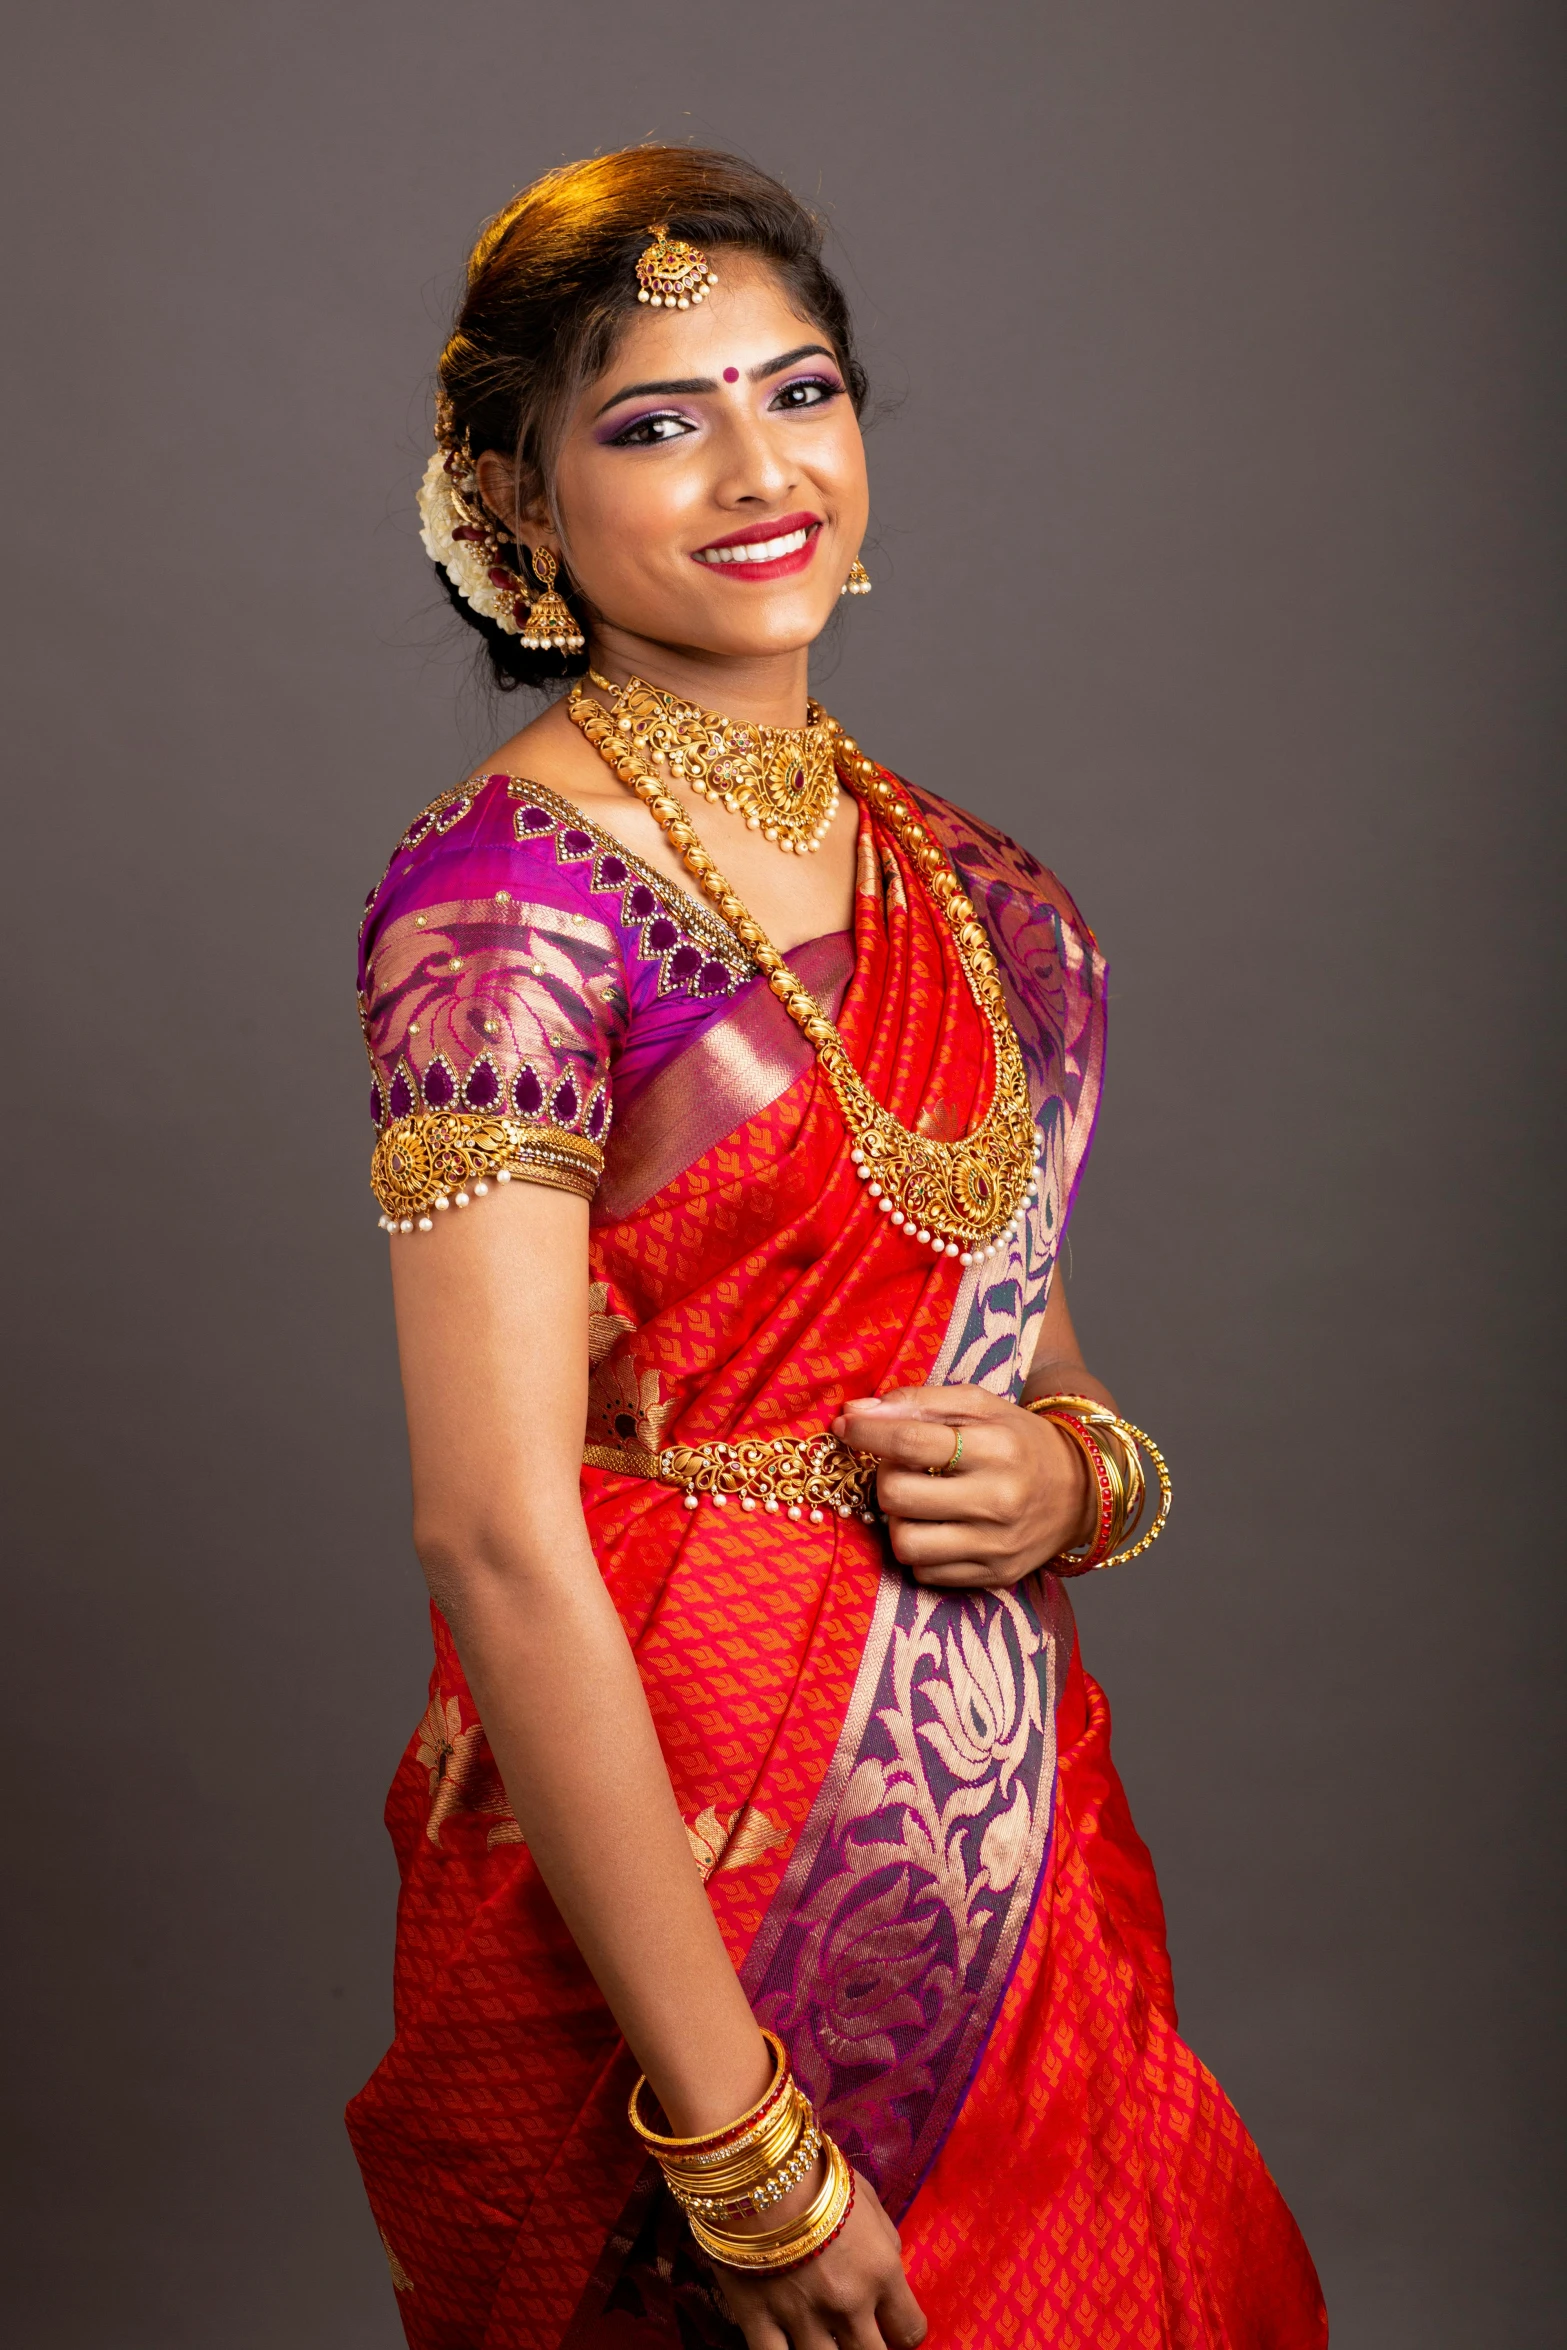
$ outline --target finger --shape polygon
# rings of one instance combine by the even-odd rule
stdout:
[[[842,2329],[852,2322],[835,2314],[829,2316],[818,2309],[810,2309],[791,2317],[789,2323],[789,2337],[794,2350],[836,2350],[836,2344]]]
[[[900,2267],[899,2274],[879,2303],[876,2312],[878,2326],[887,2350],[915,2350],[928,2333],[927,2321]]]
[[[959,1468],[947,1476],[884,1461],[877,1465],[877,1499],[884,1516],[961,1523],[988,1529],[1015,1527],[1027,1498],[1021,1480],[1008,1467],[979,1463],[970,1468],[966,1454]]]
[[[996,1396],[984,1389],[968,1385],[939,1385],[889,1390],[885,1395],[873,1401],[909,1414],[979,1421],[1008,1413],[1011,1407],[1007,1400]]]
[[[942,1566],[965,1558],[991,1562],[1007,1555],[1016,1546],[1009,1529],[974,1519],[947,1518],[936,1520],[908,1517],[896,1512],[886,1512],[894,1555],[906,1566]]]
[[[721,2279],[715,2275],[714,2283],[717,2294],[725,2309],[743,2331],[748,2350],[792,2350],[789,2337],[766,2311],[737,2312],[735,2304],[724,2298]]]
[[[868,2310],[850,2317],[838,2317],[833,2322],[833,2333],[840,2350],[886,2350],[883,2335],[876,2317]]]
[[[1013,1580],[998,1563],[966,1559],[942,1566],[918,1566],[910,1569],[912,1579],[921,1589],[954,1590],[1010,1588]]]
[[[992,1587],[1013,1581],[1006,1553],[988,1556],[975,1545],[976,1529],[959,1524],[935,1526],[898,1520],[888,1527],[894,1555],[920,1585],[935,1587]]]
[[[966,1422],[935,1420],[880,1411],[872,1412],[851,1407],[844,1415],[845,1440],[852,1449],[870,1451],[880,1459],[918,1471],[941,1472],[957,1457],[961,1466],[978,1457],[990,1433]]]

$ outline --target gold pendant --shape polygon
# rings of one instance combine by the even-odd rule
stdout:
[[[839,1101],[851,1139],[851,1161],[878,1210],[920,1246],[969,1265],[996,1252],[1021,1222],[1034,1186],[1037,1142],[1022,1053],[1008,1014],[990,941],[939,844],[909,806],[900,787],[884,778],[832,718],[821,712],[814,721],[828,740],[835,770],[841,757],[852,771],[851,787],[893,831],[948,925],[967,984],[993,1038],[994,1083],[990,1106],[971,1134],[951,1143],[922,1136],[903,1126],[870,1094],[836,1028],[761,929],[701,844],[676,798],[648,768],[639,737],[578,687],[568,697],[568,714],[625,784],[641,798],[815,1051]]]
[[[832,730],[818,713],[804,729],[781,729],[725,720],[635,679],[619,689],[590,671],[593,681],[615,697],[609,717],[617,735],[641,760],[681,779],[693,792],[743,816],[748,826],[786,853],[809,854],[821,847],[841,803]]]

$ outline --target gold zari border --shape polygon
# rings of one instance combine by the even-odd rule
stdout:
[[[684,1491],[688,1508],[696,1508],[704,1498],[720,1508],[735,1501],[743,1511],[757,1510],[818,1523],[829,1515],[876,1522],[876,1455],[852,1450],[825,1431],[807,1438],[750,1439],[664,1447],[657,1455],[646,1449],[586,1445],[583,1452],[583,1465],[649,1479]]]
[[[392,1122],[381,1133],[372,1156],[371,1187],[388,1221],[403,1230],[426,1225],[431,1212],[466,1204],[469,1195],[483,1196],[490,1184],[516,1178],[592,1197],[603,1169],[603,1150],[588,1138],[554,1126],[469,1111],[419,1111]]]

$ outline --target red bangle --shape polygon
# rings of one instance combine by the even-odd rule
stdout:
[[[1083,1454],[1098,1493],[1099,1507],[1097,1524],[1087,1548],[1062,1551],[1049,1564],[1058,1571],[1073,1573],[1087,1572],[1101,1564],[1109,1555],[1115,1540],[1116,1495],[1102,1450],[1083,1422],[1065,1410],[1036,1408],[1036,1414],[1060,1428]]]

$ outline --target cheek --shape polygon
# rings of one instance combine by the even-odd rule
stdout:
[[[868,479],[862,439],[851,410],[844,428],[824,432],[817,441],[808,472],[834,506],[838,530],[843,537],[856,544],[867,526],[869,511]]]
[[[596,581],[615,582],[668,574],[682,538],[689,535],[691,511],[701,505],[705,491],[695,468],[677,464],[623,465],[590,461],[562,471],[558,484],[559,505],[574,568],[590,594]]]

